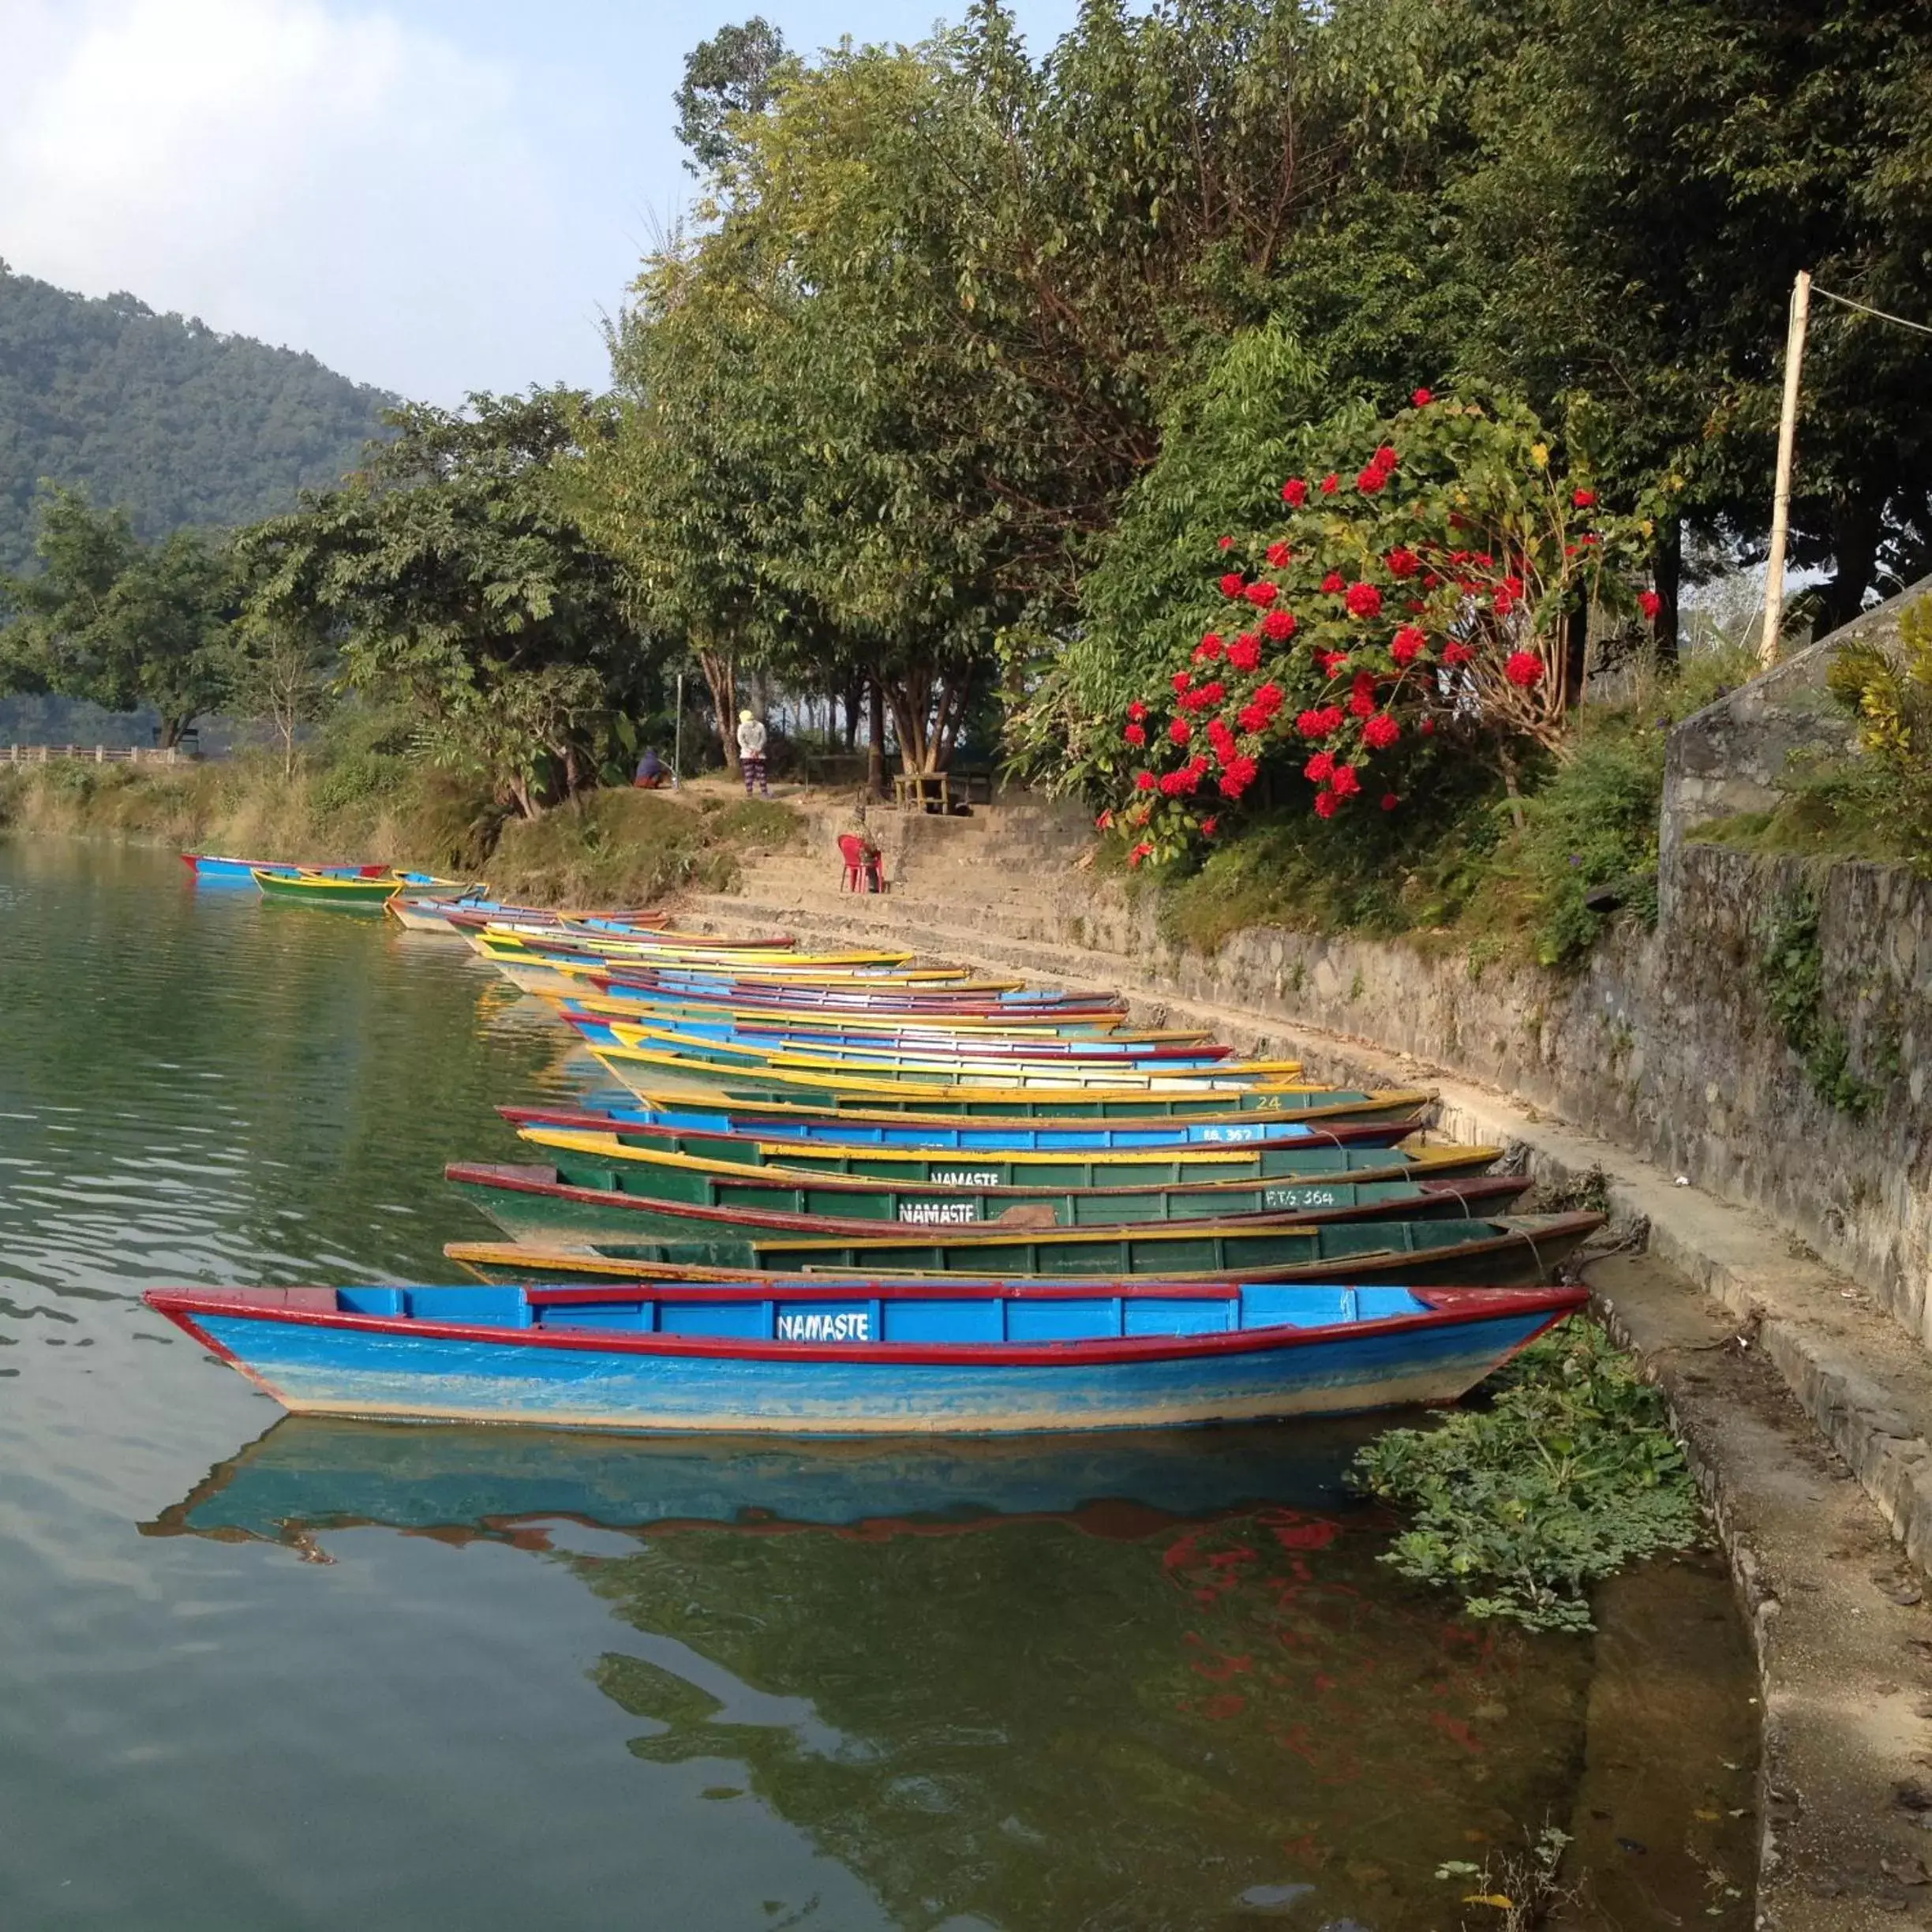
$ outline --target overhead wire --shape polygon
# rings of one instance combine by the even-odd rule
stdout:
[[[1812,286],[1811,293],[1846,307],[1922,334],[1932,335],[1932,325],[1915,322],[1822,288],[1814,283]]]

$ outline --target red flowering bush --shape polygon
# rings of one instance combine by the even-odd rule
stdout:
[[[1652,545],[1657,504],[1619,515],[1604,509],[1579,459],[1566,467],[1533,413],[1518,404],[1493,409],[1416,391],[1413,406],[1363,437],[1360,416],[1338,417],[1325,462],[1281,485],[1285,526],[1237,537],[1219,587],[1230,604],[1263,613],[1230,640],[1209,631],[1190,654],[1225,674],[1197,687],[1189,670],[1175,672],[1167,738],[1186,762],[1135,775],[1142,799],[1127,814],[1159,860],[1171,856],[1203,823],[1190,799],[1217,808],[1253,787],[1264,757],[1286,740],[1312,748],[1299,770],[1313,788],[1312,810],[1329,818],[1363,797],[1365,769],[1380,760],[1412,760],[1424,740],[1511,768],[1518,751],[1537,745],[1561,754],[1577,684],[1572,617],[1585,610],[1656,615],[1656,593],[1638,587]],[[1369,801],[1396,810],[1398,790],[1378,784]]]

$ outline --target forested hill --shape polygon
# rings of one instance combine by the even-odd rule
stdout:
[[[214,331],[199,321],[156,314],[130,294],[89,300],[0,266],[0,570],[19,567],[30,555],[35,491],[39,478],[84,486],[96,505],[126,504],[141,535],[152,538],[183,525],[236,526],[289,507],[301,486],[329,487],[356,462],[362,443],[378,430],[378,412],[396,399],[335,374],[311,356]]]

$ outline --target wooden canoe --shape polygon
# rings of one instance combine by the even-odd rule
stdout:
[[[668,1133],[724,1136],[737,1141],[773,1139],[833,1152],[844,1149],[896,1152],[955,1159],[964,1155],[1091,1155],[1137,1150],[1162,1151],[1176,1159],[1192,1150],[1268,1149],[1390,1149],[1425,1126],[1423,1111],[1416,1106],[1365,1121],[1284,1113],[1195,1121],[1155,1119],[1139,1122],[955,1120],[900,1114],[819,1113],[792,1108],[760,1112],[698,1106],[610,1106],[578,1109],[508,1106],[497,1110],[513,1123],[632,1136]],[[1482,1149],[1481,1166],[1488,1165],[1496,1151]]]
[[[1027,1181],[998,1186],[969,1181],[903,1183],[767,1166],[749,1167],[699,1156],[623,1147],[537,1130],[530,1137],[548,1157],[554,1178],[573,1193],[572,1211],[552,1226],[539,1224],[533,1237],[628,1241],[636,1226],[678,1235],[691,1207],[722,1212],[747,1229],[763,1227],[773,1215],[788,1226],[801,1217],[856,1230],[893,1226],[1034,1226],[1107,1227],[1196,1220],[1240,1222],[1283,1217],[1312,1222],[1350,1219],[1478,1218],[1506,1212],[1530,1185],[1528,1176],[1447,1177],[1399,1171],[1371,1179],[1336,1175],[1256,1179],[1207,1176],[1076,1187]],[[599,1209],[582,1206],[585,1193],[597,1196]]]
[[[1299,1120],[1407,1119],[1414,1125],[1435,1096],[1420,1089],[1368,1094],[1286,1084],[1223,1089],[1199,1084],[1181,1093],[1042,1087],[1025,1090],[814,1078],[779,1069],[757,1076],[714,1069],[710,1077],[668,1056],[641,1049],[593,1048],[594,1057],[648,1105],[675,1109],[706,1106],[744,1115],[851,1114],[874,1120],[901,1114],[958,1126],[996,1119],[1068,1125],[1087,1120],[1166,1120],[1222,1123],[1282,1114]]]
[[[610,1163],[683,1157],[718,1163],[743,1171],[777,1170],[926,1187],[1048,1188],[1074,1191],[1290,1179],[1369,1181],[1470,1177],[1481,1174],[1501,1156],[1500,1148],[1448,1144],[1410,1153],[1382,1146],[1339,1145],[1306,1136],[1234,1144],[1203,1143],[1110,1148],[968,1150],[875,1145],[681,1129],[662,1123],[627,1125],[602,1114],[507,1106],[498,1110],[533,1144]]]
[[[1587,1298],[1576,1289],[1535,1292],[1115,1284],[1070,1291],[994,1282],[932,1288],[874,1281],[855,1288],[816,1285],[776,1297],[762,1286],[604,1289],[373,1287],[149,1290],[146,1303],[292,1410],[308,1413],[650,1432],[1014,1434],[1178,1425],[1341,1413],[1455,1398]]]
[[[623,1259],[683,1266],[792,1271],[831,1269],[910,1273],[1067,1276],[1160,1275],[1276,1279],[1283,1268],[1336,1281],[1407,1279],[1449,1285],[1544,1280],[1604,1218],[1589,1215],[1530,1217],[1511,1223],[1463,1217],[1318,1220],[1283,1215],[1086,1227],[987,1224],[895,1226],[881,1222],[677,1205],[560,1181],[553,1167],[534,1164],[456,1163],[445,1168],[446,1178],[495,1222],[534,1250],[584,1246]]]
[[[341,909],[380,912],[403,884],[395,874],[385,873],[376,878],[334,876],[313,873],[285,874],[257,869],[254,874],[255,882],[265,897]]]

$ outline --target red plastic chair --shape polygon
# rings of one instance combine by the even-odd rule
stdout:
[[[859,834],[848,833],[840,836],[837,842],[844,864],[841,889],[856,893],[885,893],[887,887],[882,854],[868,852],[867,843]]]

